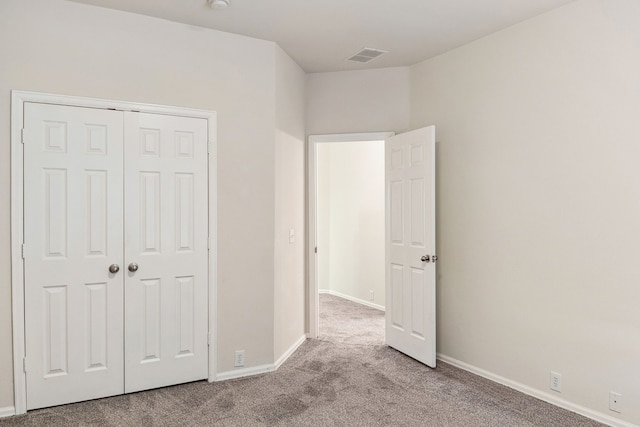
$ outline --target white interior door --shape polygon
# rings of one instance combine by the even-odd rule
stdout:
[[[385,145],[386,163],[386,299],[385,328],[386,344],[431,367],[436,366],[435,263],[435,127],[431,126],[388,138]]]
[[[141,113],[125,113],[125,234],[126,238],[125,327],[126,362],[125,391],[129,392],[202,379],[208,376],[207,312],[208,302],[208,277],[207,120],[201,119]],[[128,267],[137,263],[137,271],[131,272]]]
[[[113,274],[109,272],[109,265],[122,263],[123,254],[122,183],[123,113],[115,111],[25,103],[24,142],[24,206],[25,310],[27,409],[38,408],[123,393],[123,270]]]

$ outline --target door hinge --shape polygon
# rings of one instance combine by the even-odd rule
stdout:
[[[316,253],[317,255],[318,251],[318,247],[316,246],[314,249],[314,253]]]
[[[27,361],[26,357],[27,356],[23,357],[23,372],[26,373],[27,371]]]
[[[207,345],[210,346],[211,346],[213,341],[213,337],[212,333],[208,333],[207,336]]]
[[[25,244],[23,244],[25,243],[21,244],[21,255],[22,259],[25,259]]]
[[[207,146],[207,153],[210,154],[212,153],[213,143],[212,141],[208,141]]]
[[[25,142],[25,129],[23,129],[25,128],[21,129],[21,143],[24,144]]]
[[[208,237],[207,240],[207,249],[210,250],[211,248],[211,237]]]

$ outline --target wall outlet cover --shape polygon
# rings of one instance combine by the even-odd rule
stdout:
[[[562,377],[560,373],[554,372],[552,371],[550,374],[550,389],[559,392],[563,391],[562,390]]]
[[[622,395],[619,393],[611,391],[610,396],[609,409],[612,411],[620,413],[622,412]]]
[[[244,350],[238,350],[234,352],[234,367],[244,367],[245,363],[245,354]]]

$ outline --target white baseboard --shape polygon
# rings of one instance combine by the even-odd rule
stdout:
[[[573,403],[560,398],[554,395],[528,386],[474,366],[442,354],[438,353],[437,359],[464,370],[485,378],[546,402],[613,427],[639,427],[632,423],[621,420],[611,416]]]
[[[275,369],[277,370],[306,340],[307,338],[306,334],[304,334],[283,354],[276,360],[275,365]]]
[[[297,350],[299,346],[303,344],[307,338],[306,334],[300,337],[275,363],[246,368],[241,368],[216,374],[214,380],[215,381],[222,381],[256,375],[272,372],[276,370]]]
[[[15,407],[11,406],[9,407],[0,408],[0,418],[5,417],[11,416],[15,415]]]
[[[335,296],[363,305],[376,309],[383,311],[385,311],[385,307],[381,305],[375,304],[375,303],[357,298],[331,290],[319,290],[319,293],[325,294],[329,294]]]
[[[272,372],[276,369],[274,364],[268,364],[252,367],[235,369],[231,371],[222,372],[215,375],[215,381],[222,381],[250,376],[257,375],[265,373]]]

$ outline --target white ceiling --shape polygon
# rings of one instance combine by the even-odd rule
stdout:
[[[277,42],[306,72],[318,72],[411,65],[565,4],[574,0],[232,0],[229,8],[222,10],[209,8],[207,0],[71,0],[77,2],[161,18],[173,21]],[[364,47],[387,50],[388,53],[366,64],[355,64],[344,60]]]

